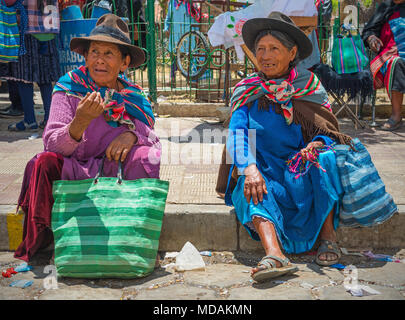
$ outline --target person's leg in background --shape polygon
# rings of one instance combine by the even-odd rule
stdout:
[[[402,120],[401,111],[401,110],[403,99],[404,94],[403,93],[398,91],[392,90],[392,95],[391,99],[392,107],[392,113],[391,117],[396,123]]]
[[[49,115],[51,103],[52,95],[53,88],[52,83],[47,83],[45,84],[39,84],[40,91],[44,109],[44,113],[45,112],[43,121],[40,122],[39,127],[43,129],[46,125]]]
[[[16,117],[21,116],[24,114],[21,102],[21,100],[18,88],[17,81],[9,80],[7,80],[8,91],[9,95],[9,99],[11,103],[11,105],[6,108],[2,110],[0,110],[0,117]]]
[[[23,131],[27,129],[30,130],[34,130],[38,129],[38,125],[36,121],[34,109],[33,88],[33,83],[27,83],[20,81],[18,83],[18,88],[24,112],[24,120],[17,123],[9,125],[8,129],[11,131]]]

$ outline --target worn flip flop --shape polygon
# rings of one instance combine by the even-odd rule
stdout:
[[[320,244],[317,252],[315,261],[318,265],[323,266],[329,266],[338,263],[339,260],[341,256],[341,252],[336,242],[334,242],[327,240],[320,240]],[[320,261],[319,256],[324,253],[332,253],[338,256],[337,257],[337,258],[333,260],[321,260]]]
[[[378,129],[385,131],[393,131],[399,129],[402,125],[402,119],[397,122],[396,122],[391,118],[390,118]]]
[[[262,282],[282,275],[291,274],[298,271],[298,267],[291,265],[288,258],[284,259],[276,256],[268,255],[263,257],[261,261],[257,265],[266,267],[262,270],[258,271],[252,275],[253,280],[258,282]],[[272,259],[281,262],[282,267],[277,268],[275,262],[270,259]]]

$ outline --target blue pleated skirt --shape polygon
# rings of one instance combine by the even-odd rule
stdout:
[[[57,40],[55,39],[47,41],[40,41],[31,35],[26,33],[25,40],[26,54],[19,56],[18,62],[11,62],[6,64],[2,64],[0,68],[0,76],[6,79],[25,82],[43,84],[57,81],[62,75],[62,73],[59,62],[59,56],[57,44]]]

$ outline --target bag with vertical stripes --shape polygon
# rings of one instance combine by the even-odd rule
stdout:
[[[11,62],[18,61],[18,54],[20,46],[20,35],[19,28],[17,24],[17,20],[16,5],[8,7],[7,6],[4,0],[0,0],[0,62]]]
[[[355,35],[351,34],[350,30],[345,30],[347,31],[341,33],[334,36],[332,51],[332,66],[338,74],[343,74],[356,73],[366,69],[369,64],[369,59],[362,40],[359,34]]]
[[[357,152],[351,150],[349,146],[345,145],[338,145],[334,147],[337,165],[341,182],[344,192],[341,204],[340,219],[340,225],[346,227],[369,227],[380,224],[388,220],[393,214],[397,212],[397,207],[394,202],[392,196],[386,192],[385,186],[376,169],[367,150],[357,137],[352,141]]]
[[[146,178],[135,180],[122,180],[122,174],[121,163],[119,164],[118,177],[102,177],[103,160],[100,166],[99,172],[94,179],[67,181],[63,180],[54,182],[53,190],[54,202],[52,213],[52,230],[54,235],[55,253],[55,263],[58,277],[91,278],[134,278],[146,276],[151,273],[154,269],[169,183],[158,179]]]

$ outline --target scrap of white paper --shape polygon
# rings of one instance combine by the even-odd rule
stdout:
[[[368,286],[364,285],[357,285],[359,286],[349,289],[349,292],[354,296],[359,297],[371,295],[376,295],[381,294],[380,292]]]

